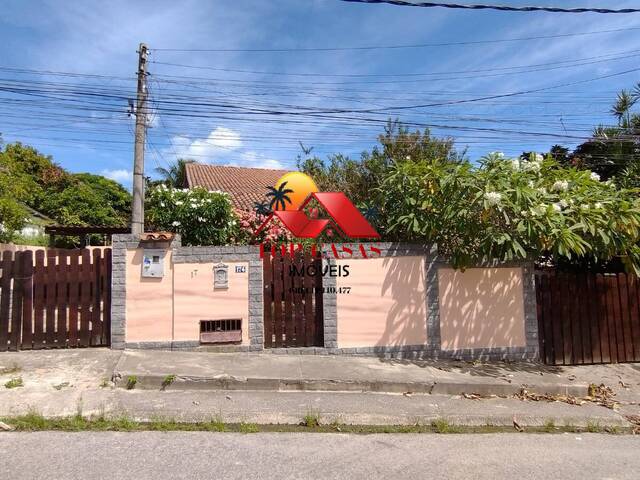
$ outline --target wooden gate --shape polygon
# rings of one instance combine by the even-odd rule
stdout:
[[[288,254],[282,255],[279,251],[273,257],[266,251],[263,263],[264,305],[264,348],[285,347],[324,346],[323,315],[322,262],[321,258],[314,258],[308,253],[296,252],[293,258]]]
[[[536,277],[537,305],[541,359],[547,364],[566,365],[629,362],[640,361],[640,279],[633,274],[617,273],[598,274],[589,272],[571,273],[537,272]]]
[[[109,345],[111,312],[111,249],[79,250],[54,250],[38,251],[4,252],[0,264],[0,351],[26,349],[102,346]]]

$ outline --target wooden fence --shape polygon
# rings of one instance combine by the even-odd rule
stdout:
[[[4,251],[0,265],[0,351],[26,349],[100,346],[109,345],[111,312],[111,249],[82,250],[46,250],[28,251],[14,252]]]
[[[537,272],[536,277],[536,289],[541,359],[547,364],[566,365],[629,362],[640,361],[640,279],[633,274],[615,273],[596,274],[587,272],[569,273]]]
[[[267,252],[263,261],[264,301],[264,348],[282,347],[324,346],[323,317],[322,262],[320,258],[314,258],[308,253],[303,255],[299,252],[292,258],[289,254],[282,255],[279,251],[273,257]]]

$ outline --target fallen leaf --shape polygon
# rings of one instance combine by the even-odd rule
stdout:
[[[519,432],[523,432],[524,430],[525,429],[521,426],[519,424],[516,419],[515,414],[513,417],[513,425],[515,429]]]
[[[3,422],[0,422],[0,430],[8,431],[12,431],[16,428]]]

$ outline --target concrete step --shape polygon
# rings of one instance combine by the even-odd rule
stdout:
[[[450,395],[470,394],[507,396],[520,393],[523,388],[532,393],[542,394],[584,396],[588,395],[588,383],[564,382],[559,377],[531,374],[520,374],[512,379],[506,375],[479,375],[457,374],[455,370],[447,371],[432,366],[410,363],[386,363],[378,359],[339,357],[188,353],[182,352],[150,352],[128,351],[123,354],[114,370],[113,380],[118,387],[152,390],[185,391],[218,390],[360,392],[437,394]]]

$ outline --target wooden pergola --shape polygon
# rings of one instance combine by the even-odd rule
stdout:
[[[50,238],[49,243],[53,247],[56,236],[79,236],[81,240],[81,248],[86,247],[88,242],[88,236],[92,234],[112,235],[113,234],[124,234],[132,232],[130,227],[117,227],[95,226],[66,226],[53,225],[45,227],[45,233],[49,234]]]

